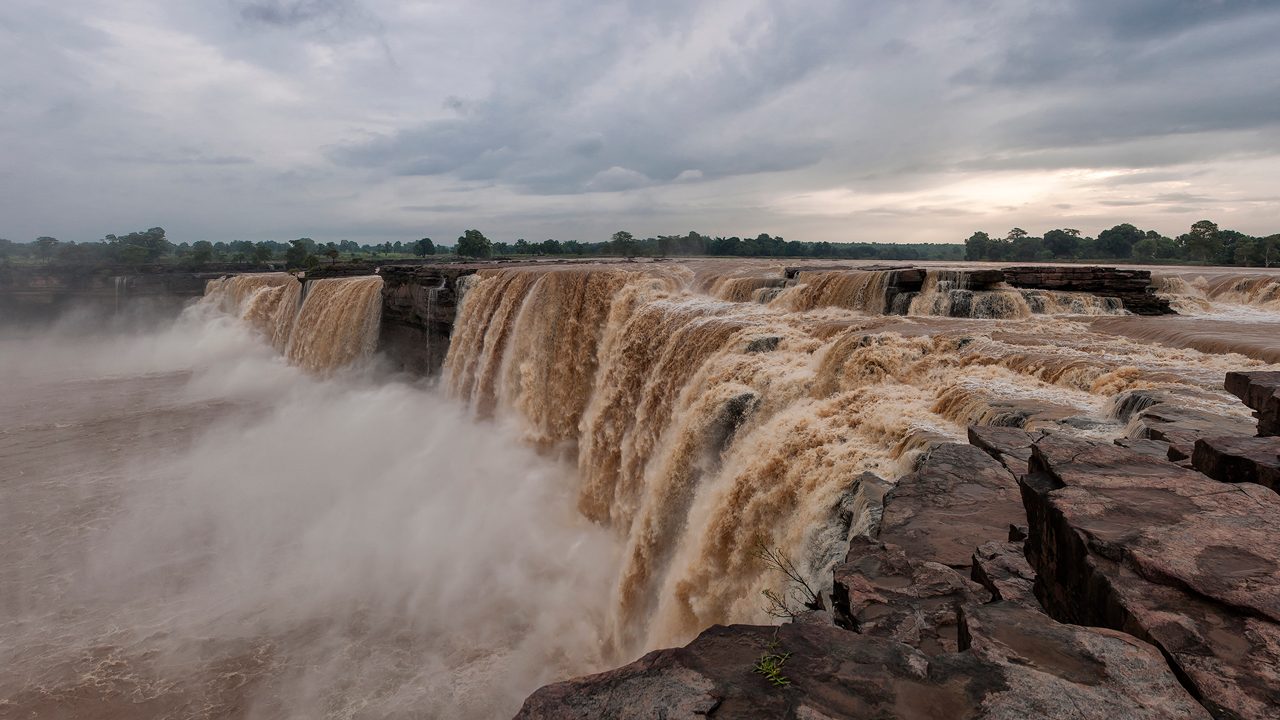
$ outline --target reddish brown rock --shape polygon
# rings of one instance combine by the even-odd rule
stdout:
[[[1224,485],[1192,471],[1115,446],[1051,436],[1035,444],[1030,473],[1019,480],[1031,530],[1026,553],[1039,578],[1037,594],[1050,613],[1064,622],[1110,627],[1152,642],[1166,654],[1185,684],[1215,716],[1222,718],[1280,718],[1280,551],[1273,540],[1280,525],[1280,495],[1253,484]]]
[[[1230,436],[1214,438],[1201,438],[1195,443],[1192,461],[1195,469],[1216,480],[1224,482],[1248,482],[1260,484],[1280,493],[1280,437],[1245,437]]]
[[[1231,372],[1226,375],[1225,389],[1240,398],[1246,405],[1254,410],[1258,423],[1258,436],[1280,436],[1280,372],[1272,371],[1254,371],[1252,372]]]
[[[1035,573],[1024,556],[1023,544],[1014,542],[990,542],[977,547],[973,556],[972,579],[987,590],[995,601],[1001,600],[1032,606],[1039,610],[1039,605],[1034,593]]]
[[[913,472],[899,479],[897,485],[886,495],[879,540],[901,547],[912,560],[934,562],[968,570],[975,546],[1006,536],[1008,526],[1024,524],[1024,514],[1014,476],[1002,465],[977,447],[950,443],[935,446]]]
[[[1020,428],[972,425],[967,429],[967,436],[970,444],[981,449],[1003,464],[1015,476],[1026,472],[1034,442],[1045,436],[1045,431],[1027,431]]]
[[[930,657],[905,644],[817,624],[790,624],[779,627],[714,626],[685,647],[656,651],[623,668],[543,687],[527,699],[516,720],[640,720],[747,719],[1006,720],[1030,718],[1089,720],[1207,718],[1202,708],[1180,687],[1160,655],[1150,646],[1119,634],[1031,621],[1026,608],[990,606],[965,611],[967,651]],[[781,660],[775,684],[754,668],[768,656]]]
[[[910,558],[900,548],[859,537],[852,540],[845,562],[835,567],[832,597],[836,623],[855,632],[898,640],[931,655],[958,650],[958,610],[962,604],[987,601],[989,595],[979,586],[945,565]]]

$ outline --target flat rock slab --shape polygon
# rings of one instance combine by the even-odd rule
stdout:
[[[546,686],[528,698],[516,719],[595,720],[602,718],[622,720],[762,719],[830,720],[839,719],[955,720],[1045,718],[1088,720],[1207,718],[1207,713],[1182,689],[1155,648],[1120,634],[1032,621],[1023,607],[979,606],[965,613],[971,650],[930,657],[907,645],[819,624],[789,624],[781,626],[712,626],[686,647],[652,652],[632,664],[607,672]],[[775,684],[755,669],[765,655],[783,659],[776,675],[785,684]]]
[[[1225,389],[1238,397],[1249,407],[1253,409],[1258,420],[1258,436],[1280,436],[1280,371],[1253,371],[1251,372],[1228,372],[1224,383]]]
[[[1028,431],[1017,428],[976,425],[970,425],[966,433],[970,444],[981,449],[1003,464],[1014,476],[1026,473],[1034,443],[1046,435],[1044,431]]]
[[[982,543],[1006,537],[1009,525],[1023,525],[1025,518],[1015,478],[1005,467],[981,450],[970,445],[949,443],[935,446],[913,472],[899,479],[895,487],[886,495],[879,540],[901,547],[913,560],[933,562],[967,570],[972,560],[973,549]]]
[[[1244,482],[1257,483],[1280,493],[1280,437],[1229,437],[1201,438],[1195,443],[1192,460],[1195,469],[1216,480],[1224,482]]]
[[[1043,605],[1062,621],[1114,628],[1153,642],[1167,654],[1188,686],[1218,718],[1280,718],[1280,552],[1274,540],[1280,524],[1280,496],[1256,484],[1222,484],[1192,471],[1117,446],[1052,436],[1036,443],[1029,473],[1020,480],[1029,523],[1027,555],[1040,580],[1037,590]]]

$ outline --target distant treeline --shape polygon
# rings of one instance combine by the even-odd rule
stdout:
[[[1013,228],[1002,239],[983,232],[976,232],[965,241],[965,260],[1036,261],[1071,259],[1111,259],[1144,263],[1163,262],[1266,267],[1280,264],[1280,233],[1264,237],[1250,236],[1237,231],[1220,229],[1216,223],[1204,219],[1193,224],[1188,232],[1171,239],[1153,230],[1144,231],[1127,222],[1100,232],[1097,238],[1083,236],[1076,229],[1057,229],[1048,231],[1041,237],[1034,237],[1021,228]]]
[[[1213,264],[1267,267],[1280,265],[1280,233],[1260,238],[1221,228],[1208,220],[1194,223],[1188,232],[1172,239],[1125,223],[1101,232],[1095,239],[1072,229],[1054,229],[1037,238],[1018,227],[1001,238],[977,231],[962,243],[843,243],[795,241],[765,234],[747,238],[703,235],[693,230],[685,234],[638,238],[626,231],[617,231],[608,241],[594,242],[548,240],[538,241],[493,242],[477,229],[466,230],[453,245],[438,245],[430,238],[365,245],[350,240],[322,243],[304,237],[288,241],[171,242],[163,229],[158,227],[92,242],[65,242],[42,236],[27,244],[0,239],[0,263],[31,262],[83,265],[136,265],[168,262],[196,266],[208,263],[276,264],[292,268],[310,268],[328,261],[456,254],[470,259],[498,256],[700,256],[817,258],[898,261],[928,260],[1023,261],[1090,260]]]

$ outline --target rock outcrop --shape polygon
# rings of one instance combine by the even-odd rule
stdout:
[[[1240,398],[1244,404],[1254,410],[1258,423],[1257,432],[1259,436],[1280,436],[1280,372],[1270,371],[1255,371],[1253,372],[1229,372],[1226,378],[1225,389]]]
[[[459,278],[477,272],[474,265],[389,265],[379,269],[383,279],[383,307],[378,350],[402,369],[415,374],[430,375],[438,371],[447,354],[457,309]]]
[[[1036,588],[1043,605],[1061,621],[1121,630],[1154,644],[1167,656],[1185,684],[1217,718],[1263,718],[1280,716],[1280,553],[1273,539],[1280,524],[1280,496],[1255,484],[1223,484],[1189,470],[1117,446],[1054,436],[1036,442],[1029,473],[1020,480],[1029,523],[1027,555],[1039,578]]]
[[[912,558],[968,570],[975,547],[985,542],[1005,537],[1009,525],[1023,523],[1024,514],[1015,478],[1005,467],[977,447],[947,442],[932,448],[914,472],[901,478],[886,496],[879,540],[900,547]]]
[[[1107,720],[1118,718],[1207,718],[1202,708],[1180,687],[1159,654],[1148,645],[1121,634],[1033,622],[1025,608],[1002,604],[967,607],[963,616],[966,650],[930,656],[904,643],[852,633],[830,625],[795,623],[779,626],[714,626],[685,647],[655,651],[622,668],[545,687],[530,696],[517,716],[519,720],[687,719],[712,717],[722,719],[792,718],[799,720],[858,718],[946,719],[951,720],[1042,717]]]
[[[1087,293],[1119,298],[1127,311],[1138,315],[1161,315],[1174,314],[1167,299],[1157,295],[1152,285],[1150,271],[1109,267],[1083,266],[1026,266],[1006,267],[1002,269],[1005,283],[1018,288]]]
[[[1196,470],[1218,481],[1257,483],[1280,493],[1280,437],[1250,437],[1228,436],[1227,437],[1201,438],[1196,441],[1192,457],[1192,464]]]

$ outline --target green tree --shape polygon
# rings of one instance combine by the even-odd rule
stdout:
[[[1079,245],[1079,231],[1072,229],[1055,229],[1045,233],[1043,238],[1044,246],[1055,258],[1074,257]]]
[[[213,245],[210,241],[201,240],[192,243],[192,261],[198,264],[203,264],[209,262],[213,256]]]
[[[266,242],[259,242],[254,245],[252,256],[253,260],[258,263],[263,263],[268,261],[274,256],[274,249]]]
[[[429,238],[422,238],[415,243],[414,248],[414,254],[420,257],[423,257],[435,254],[435,247],[433,241]]]
[[[1217,224],[1207,220],[1195,222],[1191,227],[1190,232],[1180,237],[1180,239],[1189,256],[1203,262],[1207,262],[1216,255],[1220,247],[1219,230]]]
[[[42,258],[48,258],[52,256],[59,245],[59,241],[55,238],[46,236],[42,236],[35,239],[33,243],[36,255]]]
[[[971,261],[975,261],[987,259],[990,250],[991,240],[987,233],[980,231],[976,231],[969,238],[965,240],[965,259]]]
[[[492,256],[492,242],[477,229],[468,229],[457,240],[456,252],[460,257],[487,258]]]
[[[516,255],[527,255],[532,254],[532,247],[525,239],[521,238],[514,243],[513,251]]]
[[[615,253],[622,255],[629,258],[634,256],[636,244],[634,237],[629,231],[621,230],[614,233],[611,238],[612,247]]]
[[[1006,239],[1012,242],[1028,236],[1028,232],[1018,227],[1014,227],[1006,234]]]
[[[286,266],[293,268],[303,267],[306,263],[308,258],[313,256],[308,249],[306,241],[311,240],[308,238],[302,238],[290,241],[289,247],[286,251],[285,256]]]
[[[1134,244],[1143,239],[1146,235],[1133,225],[1128,223],[1124,223],[1100,232],[1095,245],[1095,250],[1100,256],[1116,258],[1126,258],[1131,257]]]
[[[329,242],[326,245],[322,253],[324,256],[329,258],[331,264],[335,263],[340,255],[340,251],[335,243]]]

